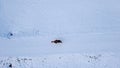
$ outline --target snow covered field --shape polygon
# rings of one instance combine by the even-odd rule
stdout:
[[[113,54],[95,54],[97,55],[93,54],[59,54],[55,55],[51,55],[39,57],[1,57],[0,60],[0,67],[3,68],[119,68],[120,66],[120,58],[119,58],[120,56]]]
[[[120,1],[118,0],[30,0],[0,0],[0,68],[120,68],[120,15]],[[57,39],[62,41],[62,43],[56,44],[50,42],[55,40]],[[8,67],[12,65],[12,67]]]

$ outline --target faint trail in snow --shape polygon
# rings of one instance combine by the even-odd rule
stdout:
[[[112,34],[117,35],[115,34],[120,34],[120,32],[45,32],[37,30],[32,31],[34,32],[29,31],[23,32],[25,31],[11,32],[6,33],[8,32],[4,33],[0,33],[0,38],[6,38],[10,39],[14,38],[27,37],[33,37],[37,36],[46,37],[51,37],[49,36],[57,38],[61,38],[65,36],[69,36],[82,35],[107,35],[108,33],[108,35]]]
[[[84,68],[115,68],[113,67],[118,68],[120,67],[119,62],[120,64],[120,60],[119,55],[118,57],[115,53],[114,56],[109,53],[104,54],[104,53],[102,54],[64,54],[50,55],[38,57],[0,57],[0,67],[5,68],[9,68],[11,67],[8,67],[10,63],[14,66],[12,68],[81,68],[79,67]]]

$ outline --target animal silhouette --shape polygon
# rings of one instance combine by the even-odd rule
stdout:
[[[58,39],[55,40],[50,42],[52,43],[59,44],[57,43],[62,43],[62,41],[60,40],[56,40]]]

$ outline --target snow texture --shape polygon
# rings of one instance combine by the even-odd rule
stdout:
[[[116,33],[120,33],[120,10],[119,5],[120,7],[120,1],[118,0],[90,0],[92,1],[86,0],[36,0],[32,1],[28,0],[9,0],[11,1],[5,0],[0,0],[0,28],[1,26],[0,32],[0,36],[4,38],[5,37],[10,38],[8,34],[10,33],[10,32],[14,34],[15,37],[35,36],[37,35],[41,36],[42,35],[46,35],[44,36],[50,35],[61,36],[61,34],[66,34],[77,33],[81,34],[92,33],[101,33],[106,34]]]
[[[0,68],[120,68],[120,45],[120,0],[0,0]],[[55,40],[57,39],[62,41],[62,43],[55,44],[50,42]],[[19,57],[19,56],[23,56],[24,57]],[[40,56],[41,57],[36,57],[36,56]],[[93,53],[92,55],[90,54]]]
[[[39,57],[0,57],[0,68],[120,68],[120,59],[117,55],[113,54],[58,54],[56,55],[43,56]]]

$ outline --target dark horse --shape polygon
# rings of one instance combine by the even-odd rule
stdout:
[[[59,44],[57,43],[62,43],[62,41],[60,40],[56,40],[58,39],[55,40],[50,42],[52,43]]]

